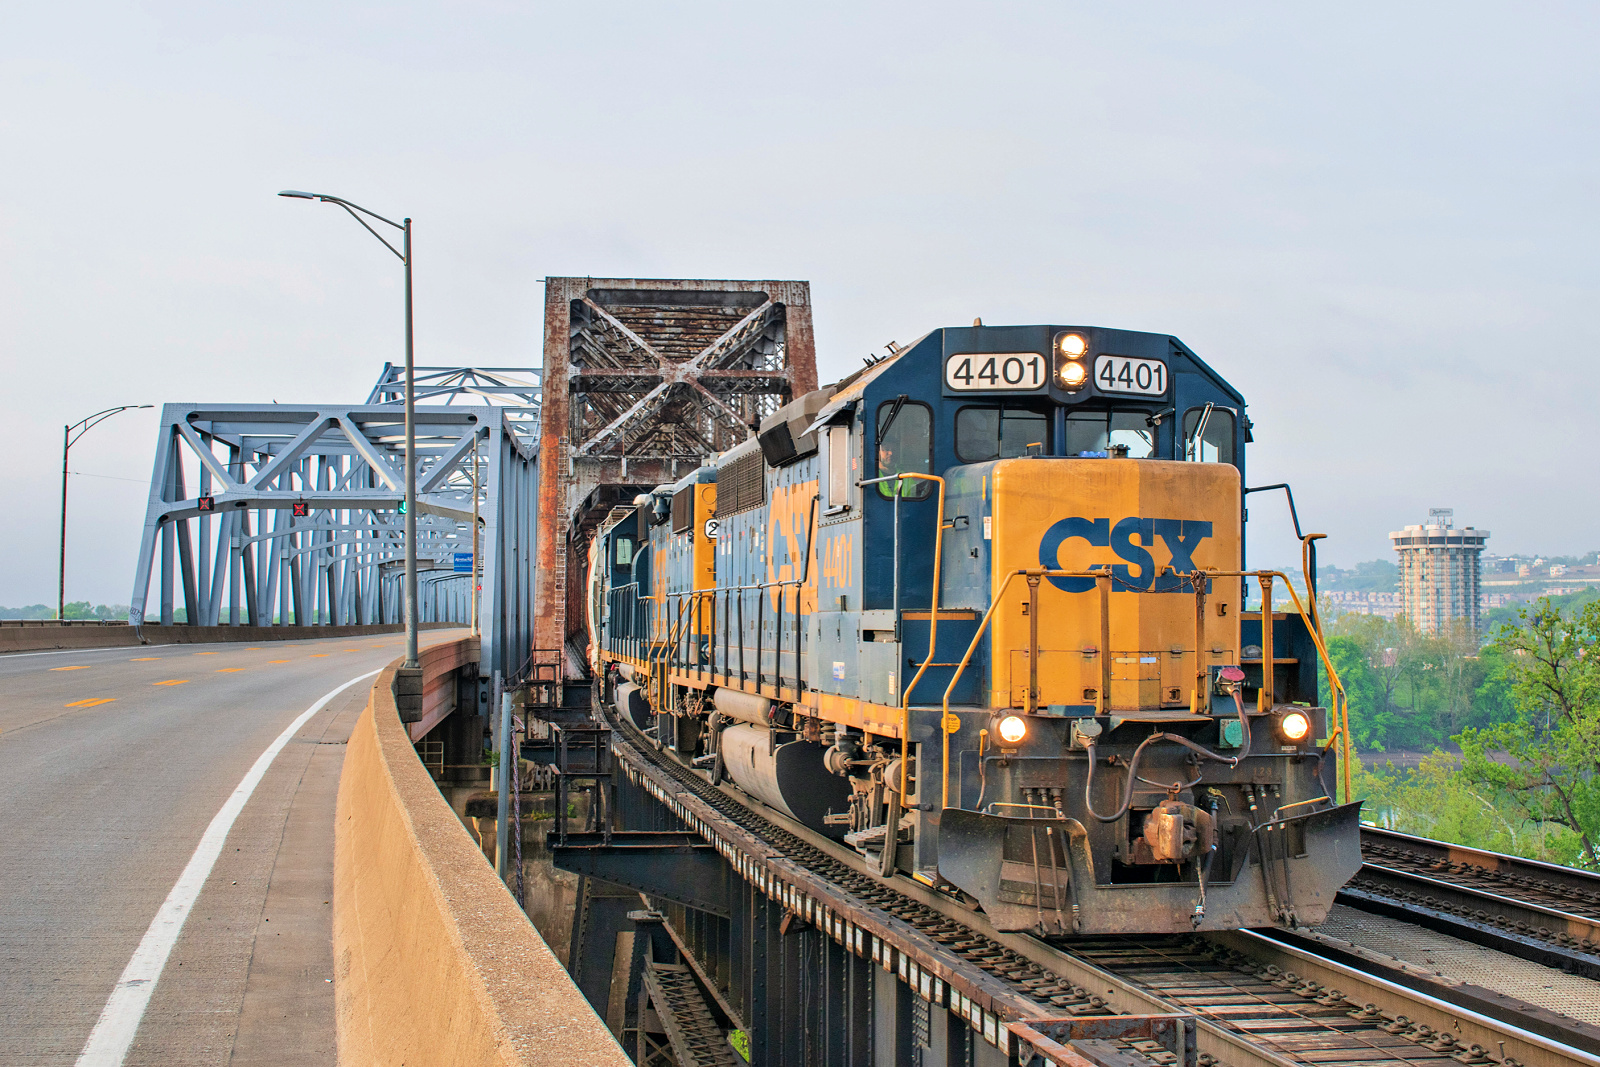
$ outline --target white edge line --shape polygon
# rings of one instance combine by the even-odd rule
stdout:
[[[355,677],[328,693],[298,716],[261,754],[209,824],[191,858],[155,916],[112,991],[76,1063],[80,1067],[121,1067],[166,963],[185,922],[225,844],[230,829],[275,758],[299,729],[344,690],[379,673],[382,668]]]

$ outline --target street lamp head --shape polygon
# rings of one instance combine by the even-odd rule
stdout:
[[[318,195],[307,192],[296,190],[284,190],[277,194],[284,197],[308,199],[318,199]]]

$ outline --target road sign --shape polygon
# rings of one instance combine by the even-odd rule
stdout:
[[[473,553],[469,552],[457,552],[453,554],[453,569],[454,573],[473,573]]]

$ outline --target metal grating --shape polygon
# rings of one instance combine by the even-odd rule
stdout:
[[[743,1067],[743,1062],[730,1044],[727,1035],[717,1023],[691,971],[685,966],[651,962],[644,971],[643,979],[646,992],[665,1033],[678,1067]]]
[[[672,530],[674,534],[681,534],[691,529],[694,524],[694,499],[695,491],[692,485],[676,492],[672,499],[671,512]]]
[[[753,449],[737,457],[718,470],[718,493],[716,512],[719,517],[734,515],[758,506],[764,502],[765,475],[765,463],[763,455],[759,449]]]

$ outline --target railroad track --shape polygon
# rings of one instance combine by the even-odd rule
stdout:
[[[869,936],[873,961],[899,968],[917,989],[966,1016],[989,1036],[1007,1023],[1074,1016],[1193,1014],[1200,1064],[1221,1067],[1342,1067],[1347,1064],[1409,1065],[1428,1062],[1536,1067],[1578,1064],[1600,1067],[1600,1032],[1519,1002],[1479,997],[1396,961],[1383,961],[1308,932],[1238,932],[1197,936],[1054,940],[994,931],[981,915],[909,878],[881,879],[857,854],[725,788],[655,749],[654,740],[619,718],[611,718],[614,756],[632,778],[725,854],[736,869],[805,920],[862,952]],[[1171,1063],[1170,1053],[1134,1048],[1156,1063]]]
[[[1573,974],[1600,980],[1600,875],[1372,828],[1362,829],[1363,868],[1340,895],[1340,901],[1365,911],[1397,917]]]

